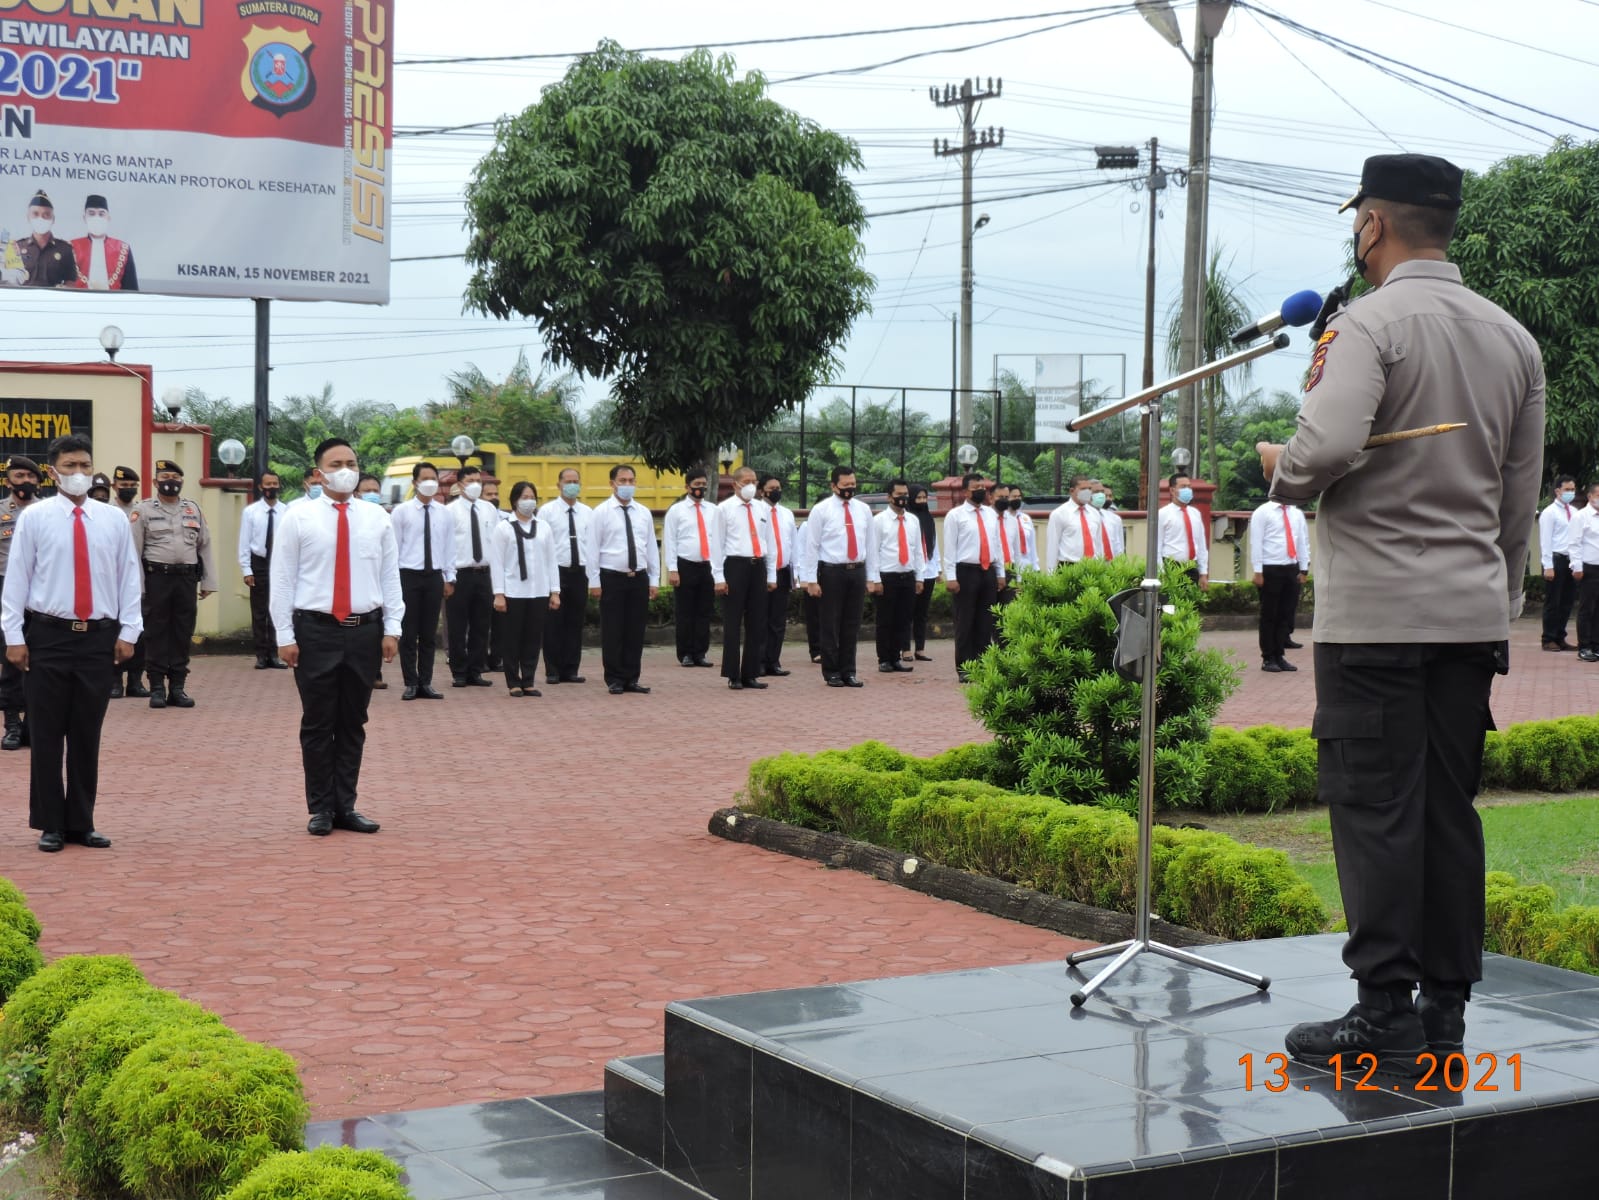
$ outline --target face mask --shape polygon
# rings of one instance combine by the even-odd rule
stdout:
[[[439,489],[439,484],[437,479],[425,479],[418,482],[415,489],[417,493],[421,496],[430,498],[436,495]]]
[[[37,493],[38,485],[31,481],[12,485],[11,494],[20,501],[25,502],[31,501]]]
[[[109,219],[105,217],[85,217],[85,226],[91,237],[102,238],[106,236],[109,228]]]
[[[1105,493],[1094,493],[1091,500],[1092,506],[1101,509],[1105,507],[1107,503],[1107,499]]]
[[[51,231],[53,227],[53,220],[44,218],[32,218],[29,223],[33,233],[40,236],[48,235]]]
[[[746,484],[740,487],[739,492],[740,498],[746,502],[753,501],[756,495],[756,488],[754,484]]]
[[[1354,233],[1353,244],[1354,249],[1353,262],[1357,272],[1364,280],[1366,276],[1369,264],[1367,258],[1360,253],[1360,245],[1361,235],[1372,219],[1368,216],[1367,221]],[[1376,242],[1367,250],[1368,255],[1370,250],[1375,248]]]
[[[970,501],[975,506],[981,506],[986,502],[988,493],[986,488],[973,488],[970,493]]]
[[[839,488],[836,493],[840,499],[844,501],[849,501],[855,494],[856,489],[853,486],[848,488]]]
[[[538,501],[534,498],[528,498],[524,497],[516,502],[516,512],[524,518],[533,516],[537,509],[538,505]]]
[[[909,502],[909,507],[913,510],[919,511],[927,508],[927,500],[924,498]]]
[[[636,487],[632,484],[617,485],[615,489],[615,493],[618,500],[625,502],[631,501],[635,495]]]
[[[766,498],[769,503],[775,507],[781,501],[782,492],[780,488],[778,489],[773,489],[766,493]]]
[[[481,483],[473,482],[465,484],[462,490],[462,494],[470,501],[475,501],[481,497],[482,493],[482,487]]]
[[[345,467],[324,472],[324,478],[327,488],[333,492],[347,494],[353,492],[359,483],[359,473],[353,468]]]
[[[88,492],[91,481],[91,476],[82,472],[58,476],[58,486],[61,492],[69,496],[78,497],[83,496]]]
[[[1092,503],[1092,498],[1093,494],[1091,490],[1086,488],[1075,491],[1074,499],[1079,506],[1086,507]]]
[[[1193,491],[1191,487],[1185,487],[1178,489],[1177,498],[1180,503],[1187,504],[1191,502],[1193,498]]]
[[[109,491],[105,489],[98,489],[90,492],[90,498],[103,503],[109,503]]]
[[[137,498],[137,489],[118,489],[116,494],[119,500],[125,504],[130,504]],[[277,494],[275,491],[270,493],[263,493],[270,498],[275,498]]]
[[[164,480],[157,482],[157,490],[160,495],[168,497],[173,497],[180,494],[182,487],[182,482],[178,480]]]
[[[696,499],[703,499],[707,490],[705,486],[694,486],[689,489],[689,494]]]
[[[323,488],[321,484],[313,484],[308,487],[306,494],[308,498],[314,500],[320,498],[323,493]]]
[[[907,504],[908,500],[907,496],[900,495],[891,497],[891,504],[897,508],[904,508]]]
[[[382,499],[380,492],[367,492],[358,497],[363,501],[381,505]]]
[[[1013,498],[1010,503],[1011,510],[1015,512],[1019,512],[1023,505],[1023,501],[1018,498]]]
[[[1568,505],[1574,501],[1575,497],[1574,491],[1568,491],[1561,492],[1560,498],[1562,502]]]
[[[277,501],[281,490],[277,488],[270,488],[261,490],[262,498],[268,501]],[[124,499],[130,498],[133,493],[129,492]],[[124,495],[119,492],[119,496]]]
[[[577,500],[581,493],[581,484],[577,482],[569,482],[561,485],[561,493],[563,497],[569,500]]]

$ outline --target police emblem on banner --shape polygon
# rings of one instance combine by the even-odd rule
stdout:
[[[309,34],[304,30],[291,31],[280,27],[266,28],[253,25],[242,40],[246,49],[246,66],[241,75],[241,88],[248,102],[280,116],[303,109],[314,100],[316,88],[315,75],[307,59],[313,47]]]

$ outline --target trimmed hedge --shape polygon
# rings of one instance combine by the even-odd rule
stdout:
[[[1486,950],[1599,976],[1599,907],[1579,905],[1557,910],[1554,890],[1543,884],[1521,885],[1508,873],[1492,872],[1486,876]]]
[[[413,1200],[411,1191],[399,1183],[400,1167],[378,1151],[326,1146],[307,1152],[285,1152],[269,1156],[225,1196],[222,1200]]]
[[[44,967],[43,957],[33,939],[20,929],[10,925],[0,924],[0,1005],[5,1005],[18,988]],[[0,1020],[0,1034],[4,1031],[5,1022]],[[0,1049],[0,1058],[5,1058],[5,1052]]]

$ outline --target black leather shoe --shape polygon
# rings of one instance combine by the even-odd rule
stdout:
[[[464,677],[457,676],[452,679],[452,687],[459,688],[464,688],[469,686],[469,681]]]
[[[375,833],[381,828],[380,823],[370,819],[357,812],[353,811],[332,817],[332,826],[338,829],[366,834]]]
[[[728,682],[728,688],[731,690],[743,690],[745,684],[738,680],[729,679]]]
[[[1599,654],[1588,648],[1584,648],[1578,651],[1578,659],[1585,662],[1592,662],[1599,661]]]
[[[528,687],[523,690],[523,697],[539,698],[543,695],[539,689],[532,687]]]
[[[1267,660],[1262,663],[1261,670],[1265,672],[1276,673],[1282,672],[1283,668],[1279,664],[1278,660]]]
[[[307,824],[307,832],[315,836],[328,836],[333,830],[333,818],[331,814],[324,812],[312,814]]]
[[[616,695],[623,694],[625,689],[622,684],[615,683],[608,685],[608,694]]]
[[[494,687],[493,682],[480,675],[467,677],[467,685],[477,687]]]
[[[917,650],[914,655],[914,661],[930,662],[933,661],[931,657]]]
[[[417,686],[417,694],[419,698],[430,700],[442,700],[442,694],[430,686],[425,684]]]
[[[414,701],[418,696],[418,690],[416,686],[411,685],[406,687],[402,693],[401,701]]]
[[[110,693],[110,699],[118,699],[124,697],[124,689],[122,684],[119,682],[112,686]]]
[[[1276,661],[1279,670],[1283,672],[1297,672],[1297,667],[1283,657],[1279,657]]]
[[[90,831],[86,833],[69,832],[63,836],[66,841],[92,848],[109,848],[112,844],[110,838],[96,831]]]
[[[691,668],[696,665],[694,659],[690,656],[685,655],[680,658],[680,666],[684,668]]]
[[[847,685],[842,677],[837,675],[831,675],[826,677],[825,683],[830,687],[846,687]]]
[[[389,684],[380,678],[374,681],[373,686],[374,690],[389,690]]]
[[[715,665],[707,658],[699,657],[692,662],[695,667],[706,668],[710,668]]]
[[[779,666],[769,668],[763,672],[763,675],[771,677],[786,677],[792,674],[790,670]]]
[[[562,676],[559,682],[564,683],[571,683],[580,684],[586,682],[586,677],[579,674]]]
[[[168,706],[186,709],[195,707],[195,701],[180,687],[174,687],[169,691],[166,702]]]
[[[151,691],[140,683],[135,679],[130,679],[125,689],[125,695],[129,698],[148,698],[152,695]]]
[[[273,658],[268,661],[267,665],[270,669],[281,670],[288,670],[288,664],[279,658]]]
[[[40,834],[38,841],[38,849],[43,852],[51,853],[61,851],[65,845],[63,835],[57,831],[45,831]]]
[[[852,675],[844,678],[845,685],[852,688],[859,688],[864,687],[864,682],[856,676]]]
[[[880,663],[878,668],[880,673],[892,673],[897,669],[893,663]]]
[[[1302,649],[1303,645],[1289,638],[1284,644],[1286,649]]]
[[[623,684],[623,690],[628,693],[641,694],[649,694],[651,690],[648,686],[641,685],[636,683]]]
[[[769,685],[757,679],[746,679],[741,681],[744,688],[749,689],[763,690],[768,688]]]
[[[559,685],[562,681],[560,677],[552,675],[546,675],[546,684],[552,686]]]
[[[163,709],[167,707],[167,692],[164,684],[157,684],[150,690],[149,707],[153,709]]]
[[[257,670],[262,670],[271,669],[271,664],[269,660],[258,656],[253,667]]]

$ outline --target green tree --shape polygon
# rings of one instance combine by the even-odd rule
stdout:
[[[506,319],[517,313],[536,322],[552,361],[612,382],[617,422],[647,464],[680,469],[798,403],[829,374],[853,320],[867,309],[872,280],[861,266],[864,210],[845,172],[862,164],[855,144],[773,103],[758,73],[736,78],[733,60],[698,50],[678,62],[648,59],[605,40],[522,113],[499,124],[495,147],[478,166],[468,187],[468,307]]]
[[[475,363],[446,377],[449,400],[425,406],[433,440],[443,445],[459,432],[469,433],[478,443],[505,442],[514,453],[528,454],[547,450],[568,451],[576,441],[575,429],[576,403],[581,389],[570,373],[553,379],[532,372],[525,354],[521,354],[503,382],[494,382]],[[444,425],[454,430],[444,437]]]
[[[1222,265],[1223,246],[1218,245],[1211,250],[1207,273],[1201,360],[1208,363],[1233,351],[1231,333],[1250,323],[1255,307],[1253,302],[1231,278],[1232,259]],[[1196,455],[1191,470],[1214,481],[1219,473],[1216,428],[1231,395],[1229,384],[1247,385],[1252,375],[1251,365],[1246,365],[1211,377],[1200,384],[1202,447],[1189,447]],[[1166,353],[1167,367],[1175,373],[1178,368],[1181,333],[1181,307],[1179,303],[1169,314]]]

